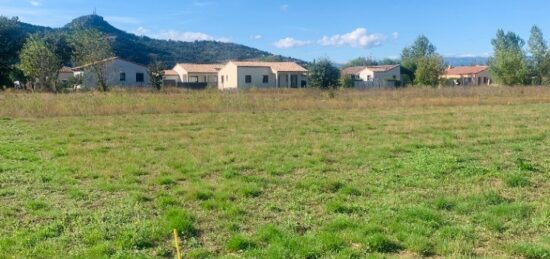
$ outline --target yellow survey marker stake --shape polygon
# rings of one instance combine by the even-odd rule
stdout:
[[[174,243],[176,250],[176,258],[178,259],[182,259],[182,257],[179,244],[179,240],[178,235],[176,229],[174,229],[173,232],[174,239]]]

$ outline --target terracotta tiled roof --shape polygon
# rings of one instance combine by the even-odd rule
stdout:
[[[307,72],[308,70],[298,64],[294,62],[272,62],[252,61],[232,61],[232,63],[239,67],[268,67],[272,69],[273,71],[278,72]]]
[[[356,66],[354,67],[349,67],[342,70],[342,73],[345,75],[357,75],[366,68],[368,67],[364,66]]]
[[[182,67],[183,69],[189,73],[217,73],[220,69],[224,67],[224,65],[220,64],[195,64],[185,63],[181,63],[176,65]]]
[[[172,70],[164,70],[164,75],[167,76],[179,76],[179,75],[176,71]]]
[[[445,74],[446,75],[462,75],[477,74],[482,72],[488,69],[488,67],[486,66],[460,66],[458,67],[454,67],[446,69]]]
[[[63,67],[58,71],[61,73],[73,73],[73,69],[69,67],[63,66],[65,67]]]

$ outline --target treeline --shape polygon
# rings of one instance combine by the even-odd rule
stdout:
[[[504,32],[502,29],[497,32],[496,38],[491,41],[494,49],[494,54],[489,63],[491,75],[499,83],[505,85],[546,85],[550,84],[550,54],[547,43],[539,27],[533,26],[531,30],[531,34],[527,46],[525,41],[517,34],[513,32]]]
[[[534,25],[531,30],[531,34],[527,43],[516,33],[498,30],[495,38],[491,41],[493,48],[493,55],[489,60],[489,71],[494,82],[501,85],[550,85],[550,53],[547,42],[540,28]],[[420,35],[412,45],[404,49],[399,60],[386,59],[378,60],[363,57],[355,59],[345,64],[342,68],[358,66],[368,66],[401,64],[402,86],[437,86],[445,85],[441,77],[447,66],[442,56],[437,53],[437,49],[426,36]],[[338,69],[328,59],[324,59],[311,65],[310,72],[313,86],[326,87],[353,87],[353,82],[349,76],[341,75]]]

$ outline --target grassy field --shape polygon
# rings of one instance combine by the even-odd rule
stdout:
[[[0,93],[0,258],[99,258],[103,257],[126,258],[173,257],[175,253],[171,231],[177,228],[185,258],[234,257],[279,258],[338,258],[389,257],[505,257],[550,258],[550,88],[461,88],[455,89],[409,89],[393,91],[252,91],[232,93],[167,91],[162,93],[137,92],[87,93],[57,95],[43,94]]]

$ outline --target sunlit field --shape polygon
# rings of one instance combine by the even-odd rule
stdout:
[[[478,88],[377,90],[369,91],[339,90],[332,91],[302,90],[220,92],[167,90],[157,93],[152,91],[56,94],[0,92],[0,258],[78,257],[83,258],[112,257],[125,258],[174,257],[176,251],[171,230],[177,229],[184,258],[237,257],[274,258],[361,258],[371,255],[377,257],[505,257],[550,258],[550,88],[532,87]]]

